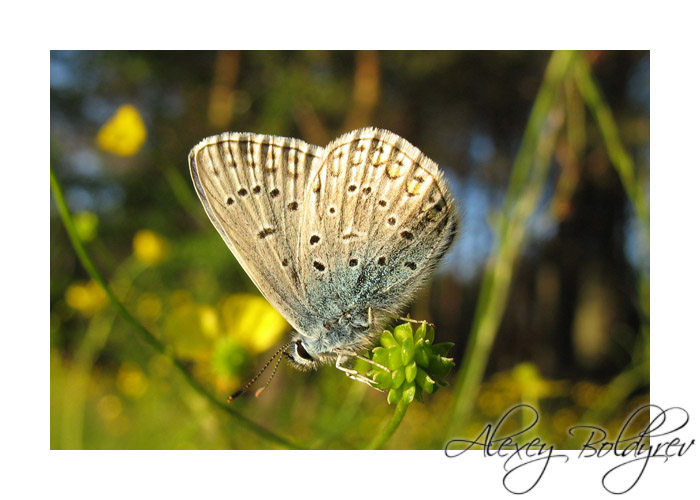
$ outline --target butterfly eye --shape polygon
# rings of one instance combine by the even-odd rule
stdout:
[[[300,357],[309,361],[313,361],[313,359],[309,353],[306,350],[303,345],[301,341],[298,341],[296,345],[297,351],[297,353]]]

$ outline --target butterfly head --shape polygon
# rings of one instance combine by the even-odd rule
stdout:
[[[290,362],[294,367],[303,371],[317,368],[321,364],[327,361],[329,357],[329,353],[319,352],[319,345],[311,339],[301,335],[297,334],[292,340],[288,349],[286,350],[286,354]]]
[[[319,332],[309,334],[297,332],[293,337],[285,352],[291,364],[296,368],[304,371],[317,368],[321,365],[335,363],[338,357],[365,350],[372,345],[374,337],[370,333],[366,324],[351,315],[335,322],[325,322],[318,328]]]

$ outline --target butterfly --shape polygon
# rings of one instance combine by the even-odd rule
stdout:
[[[382,328],[408,304],[430,276],[457,235],[459,216],[448,184],[439,166],[406,140],[387,130],[364,128],[344,134],[323,148],[297,139],[250,133],[226,133],[201,140],[189,153],[190,172],[198,196],[208,216],[230,250],[265,298],[282,314],[296,332],[265,366],[263,371],[279,353],[285,354],[296,368],[306,370],[330,362],[351,377],[372,385],[371,381],[345,364],[371,346]]]

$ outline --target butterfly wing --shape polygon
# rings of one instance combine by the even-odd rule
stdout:
[[[302,294],[301,278],[295,251],[298,245],[301,206],[313,162],[322,155],[323,149],[295,139],[247,133],[226,133],[205,139],[192,149],[189,156],[190,172],[198,195],[211,221],[240,264],[267,300],[298,330],[302,325],[309,306]]]
[[[301,282],[310,288],[305,293],[313,310],[357,311],[364,306],[395,313],[412,299],[422,283],[426,281],[454,239],[458,223],[458,214],[448,185],[437,165],[404,139],[388,131],[366,128],[343,135],[325,148],[324,155],[313,167],[307,192],[299,243]]]

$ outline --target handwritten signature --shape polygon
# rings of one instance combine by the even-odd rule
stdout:
[[[664,409],[652,404],[640,407],[627,418],[614,440],[608,440],[608,434],[603,428],[593,425],[577,425],[568,429],[571,436],[578,432],[587,432],[587,438],[578,455],[578,459],[601,458],[611,454],[624,460],[605,473],[600,482],[609,493],[620,494],[630,491],[640,480],[651,458],[663,458],[665,463],[671,458],[684,456],[696,441],[684,442],[678,437],[651,445],[650,438],[668,437],[686,426],[689,420],[687,411],[679,407]],[[569,456],[556,450],[554,446],[543,441],[539,436],[525,441],[522,436],[535,427],[539,420],[539,413],[534,407],[521,403],[507,411],[495,425],[488,423],[475,439],[452,439],[445,445],[445,453],[448,458],[455,458],[476,447],[482,447],[484,458],[495,457],[505,459],[503,466],[506,472],[502,481],[504,487],[511,493],[522,494],[529,492],[538,484],[553,461],[569,463]],[[647,415],[645,410],[657,412],[643,430],[629,437],[625,437],[632,423],[642,415]],[[517,417],[519,424],[517,431],[508,434],[502,431],[507,421]],[[640,470],[630,471],[636,463]]]

